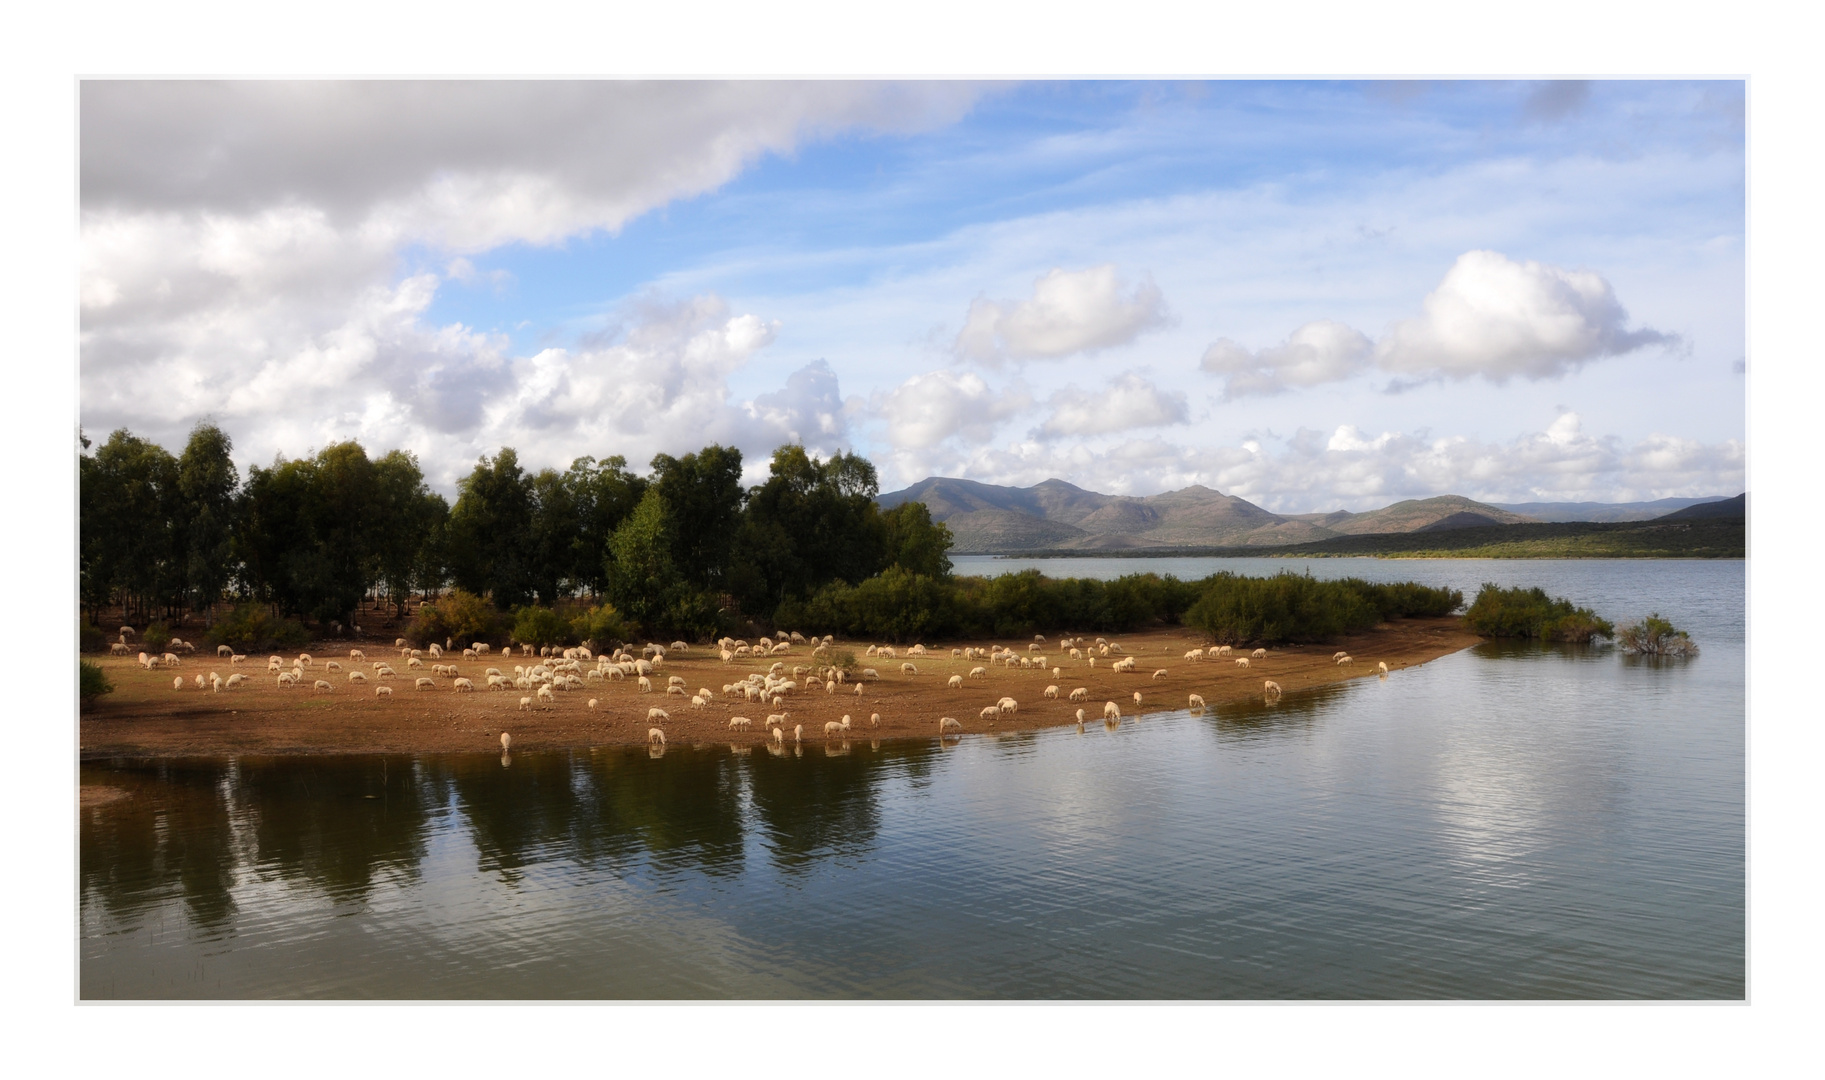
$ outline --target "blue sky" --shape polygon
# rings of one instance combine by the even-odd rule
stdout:
[[[122,84],[84,84],[83,424],[100,432],[122,424],[173,444],[204,415],[224,424],[249,462],[349,438],[413,451],[445,491],[484,453],[512,444],[535,466],[621,452],[636,464],[718,440],[742,447],[755,480],[780,441],[867,453],[891,489],[936,473],[1024,485],[1055,476],[1098,490],[1144,494],[1199,482],[1282,511],[1358,509],[1449,491],[1493,500],[1622,499],[1737,492],[1745,485],[1744,106],[1741,82],[1602,81],[1593,83],[1102,82],[1015,84],[476,84],[422,88],[157,84],[126,107]],[[129,120],[146,145],[117,153],[102,140]]]

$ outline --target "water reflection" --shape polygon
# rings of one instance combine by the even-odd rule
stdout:
[[[224,762],[164,762],[151,765],[83,768],[84,783],[93,779],[125,794],[81,813],[79,873],[84,900],[93,896],[116,918],[128,918],[174,894],[181,896],[190,919],[203,928],[218,929],[235,913],[231,893],[236,855],[229,809],[223,788],[230,769]]]
[[[360,899],[370,894],[379,876],[416,877],[425,852],[425,838],[431,808],[443,804],[448,787],[420,770],[408,756],[339,756],[319,758],[245,758],[236,760],[229,788],[238,818],[250,832],[257,871],[263,878],[275,877],[308,884],[331,895]]]
[[[1351,684],[1330,684],[1308,689],[1281,693],[1270,697],[1255,697],[1218,704],[1190,714],[1201,718],[1204,724],[1225,739],[1246,739],[1282,736],[1310,728],[1322,715],[1345,699],[1352,690]]]

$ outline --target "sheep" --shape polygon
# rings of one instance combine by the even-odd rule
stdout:
[[[1105,719],[1119,719],[1121,715],[1120,710],[1118,705],[1112,701],[1105,702],[1104,715]]]
[[[881,720],[879,713],[871,713],[869,721],[871,727],[879,727]]]
[[[903,674],[918,675],[918,670],[914,664],[908,662],[901,664],[901,669]]]
[[[1183,654],[1183,659],[1189,662],[1195,662],[1203,659],[1204,655],[1204,650],[1200,648],[1187,651]]]
[[[222,680],[218,673],[212,671],[209,674],[209,678],[212,692],[219,692],[222,684]]]
[[[518,711],[524,711],[530,709],[533,705],[534,701],[533,697],[523,696],[519,699]]]
[[[333,684],[326,680],[318,679],[313,684],[313,689],[324,692],[333,692]]]
[[[390,697],[392,694],[392,687],[384,685],[375,687],[375,694],[377,698],[382,697]]]
[[[1220,645],[1222,646],[1217,646],[1215,652],[1217,656],[1226,656],[1230,655],[1232,651],[1232,647],[1228,645]]]
[[[218,646],[216,652],[219,658],[233,656],[233,651],[231,647],[225,644]],[[123,640],[125,636],[125,630],[128,628],[123,628]]]
[[[1252,657],[1256,659],[1263,659],[1268,655],[1266,648],[1256,648],[1251,654]]]
[[[684,687],[679,685],[669,685],[666,690],[667,695],[688,696]]]
[[[655,707],[648,710],[647,719],[651,722],[669,722],[671,718],[665,709]]]
[[[985,667],[981,666],[976,666],[969,673],[969,677],[973,678],[984,677],[988,674]]]
[[[418,657],[409,657],[407,660],[407,666],[409,669],[414,668],[421,668],[426,667]]]
[[[181,666],[180,660],[174,653],[166,652],[160,658],[160,662],[162,666],[171,667]]]
[[[887,659],[896,659],[896,651],[890,646],[882,646],[878,654]]]
[[[1380,673],[1384,675],[1388,674],[1390,670],[1385,661],[1378,662],[1377,666]]]
[[[776,727],[771,729],[771,737],[773,742],[783,746],[784,736],[783,728]]]
[[[467,678],[456,678],[452,683],[452,687],[455,692],[473,692],[475,688],[471,680]]]
[[[1341,650],[1334,653],[1332,657],[1333,661],[1337,661],[1349,654],[1345,651]]]
[[[871,679],[879,679],[880,677],[875,668],[864,668],[862,671],[862,675],[866,678]]]
[[[1087,701],[1088,695],[1088,691],[1086,687],[1079,687],[1073,689],[1068,695],[1069,700],[1074,701]]]
[[[1069,649],[1069,656],[1074,660],[1078,660],[1083,658],[1082,651],[1076,648]]]
[[[1189,694],[1189,707],[1193,709],[1203,709],[1206,707],[1204,699],[1199,694]]]
[[[509,752],[512,742],[512,738],[510,733],[502,732],[500,736],[500,742],[503,753]]]
[[[536,691],[535,695],[541,705],[555,705],[555,695],[549,685],[540,685]]]
[[[1281,694],[1282,690],[1279,684],[1272,680],[1264,680],[1264,693],[1268,696],[1277,696]]]
[[[1086,719],[1086,714],[1084,708],[1079,708],[1075,710],[1075,718],[1077,725],[1081,728]]]
[[[949,729],[962,730],[962,725],[960,721],[952,717],[941,717],[939,723],[939,728],[940,734]]]
[[[1043,692],[1044,697],[1051,700],[1056,700],[1059,693],[1059,688],[1055,685],[1048,685]]]
[[[948,680],[947,684],[950,689],[960,689],[963,685],[964,680],[962,676],[953,675]]]
[[[327,671],[341,671],[342,669],[341,665],[336,661],[327,661],[325,667]]]
[[[731,730],[740,730],[747,731],[751,726],[752,722],[750,718],[741,716],[734,716],[730,718],[728,726]]]
[[[997,704],[997,707],[1002,714],[1007,715],[1012,715],[1017,713],[1018,706],[1016,701],[1011,697],[1002,697]]]
[[[313,660],[310,654],[306,653],[301,653],[297,661],[307,668],[312,667]]]
[[[1353,657],[1346,655],[1336,660],[1336,664],[1340,666],[1354,663],[1353,662]]]
[[[984,720],[992,721],[999,718],[1000,714],[1000,710],[998,706],[988,706],[980,710],[979,717]]]
[[[118,641],[110,645],[110,655],[123,656],[131,655],[131,650],[126,643]]]
[[[276,688],[283,690],[295,685],[297,680],[291,673],[282,673],[276,676]],[[203,677],[199,674],[196,678],[196,684],[199,689],[203,686]]]
[[[396,638],[395,647],[405,647],[407,644],[407,640],[402,637],[400,638]]]
[[[1235,659],[1235,665],[1239,668],[1246,668],[1250,667],[1250,659],[1246,657],[1240,657]]]
[[[855,694],[859,699],[862,695],[863,687],[861,683],[857,683],[855,686]]]
[[[832,735],[841,733],[843,729],[841,724],[835,721],[829,721],[824,726],[824,732],[827,737]]]
[[[365,653],[359,649],[351,649],[349,653],[349,659],[352,661],[365,661]]]
[[[803,728],[803,724],[793,726],[794,743],[802,742]]]
[[[428,647],[429,654],[434,658],[440,657],[443,652],[443,648],[432,642]]]
[[[1133,694],[1134,705],[1138,708],[1142,705],[1142,695],[1140,691],[1135,691]]]
[[[638,678],[638,688],[640,693],[650,693],[652,690],[652,684],[649,678],[642,676]]]
[[[666,743],[665,733],[660,728],[649,728],[647,735],[647,741],[649,745],[656,742],[660,747],[664,747]]]
[[[185,685],[185,680],[181,675],[174,678],[173,686],[174,690],[179,690],[183,689]]]
[[[1167,678],[1168,673],[1167,669],[1158,669],[1153,673],[1152,677],[1154,680]]]
[[[432,679],[425,677],[418,677],[415,683],[415,689],[421,691],[435,689],[435,684]]]

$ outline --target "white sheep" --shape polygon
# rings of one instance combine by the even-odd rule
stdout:
[[[1193,709],[1202,709],[1206,707],[1204,699],[1199,694],[1189,694],[1189,707]]]
[[[455,678],[452,683],[453,690],[457,692],[473,692],[475,688],[471,680],[467,678]]]
[[[973,678],[982,677],[986,677],[988,673],[985,667],[981,666],[976,666],[969,673],[969,677]]]
[[[306,653],[301,653],[298,660],[304,667],[308,668],[312,666],[313,660],[310,654]]]
[[[1247,657],[1240,657],[1235,659],[1235,665],[1239,668],[1246,668],[1250,667],[1250,659]]]
[[[185,685],[185,680],[181,675],[174,678],[173,686],[174,690],[179,690],[183,689]]]
[[[947,684],[950,689],[959,689],[963,686],[964,681],[962,676],[953,675],[948,680]]]
[[[1269,696],[1277,696],[1282,693],[1282,689],[1278,683],[1272,680],[1264,680],[1264,693]]]
[[[1194,662],[1202,660],[1204,656],[1204,650],[1201,648],[1186,651],[1183,655],[1183,659],[1189,662]]]
[[[918,670],[914,664],[908,662],[900,664],[903,674],[918,675]]]
[[[219,657],[228,657],[234,654],[231,647],[227,645],[218,645],[216,652]],[[125,635],[128,628],[123,628],[123,640],[125,639]]]
[[[998,706],[987,706],[982,709],[979,714],[981,719],[992,721],[999,718],[1000,711]]]
[[[359,649],[351,649],[349,653],[349,659],[353,661],[365,661],[365,653]]]
[[[647,716],[649,722],[656,721],[665,722],[671,719],[668,712],[663,708],[649,708]]]
[[[313,688],[319,691],[326,692],[333,692],[333,684],[326,680],[318,679],[313,684]]]
[[[1384,675],[1388,674],[1390,670],[1385,661],[1378,662],[1378,669],[1380,673]]]
[[[1166,678],[1168,675],[1167,669],[1158,669],[1153,673],[1152,678],[1157,680]]]
[[[793,734],[795,743],[803,741],[803,724],[794,725]]]
[[[861,673],[865,678],[872,679],[879,679],[880,677],[876,669],[872,668],[864,668]]]
[[[1018,706],[1016,701],[1011,697],[1002,697],[997,704],[997,708],[1005,715],[1012,715],[1017,713]]]
[[[953,717],[941,717],[939,723],[939,730],[941,734],[946,730],[953,729],[960,731],[962,730],[962,725],[960,721]]]
[[[652,690],[652,684],[649,678],[642,676],[638,678],[638,688],[640,693],[650,693]]]
[[[773,742],[783,746],[784,736],[784,732],[782,728],[775,727],[771,729],[771,737]]]
[[[504,753],[509,751],[512,743],[512,738],[510,733],[502,732],[500,736],[500,742],[502,750]]]
[[[1232,651],[1232,647],[1228,645],[1217,646],[1214,653],[1218,656],[1226,656],[1230,655]]]
[[[376,697],[390,697],[392,694],[392,687],[384,685],[380,685],[375,688],[375,693]]]
[[[523,696],[519,699],[518,710],[523,711],[530,709],[534,703],[534,698],[527,696]]]
[[[1136,690],[1133,694],[1134,705],[1138,708],[1142,705],[1142,693]]]
[[[1104,714],[1105,719],[1119,719],[1121,715],[1119,707],[1116,703],[1110,701],[1105,703]]]
[[[665,692],[669,695],[688,696],[684,687],[679,685],[669,685]]]
[[[1336,659],[1336,664],[1340,666],[1354,663],[1353,662],[1353,657],[1346,655]]]
[[[1087,701],[1088,695],[1088,691],[1086,687],[1080,687],[1072,690],[1068,696],[1069,700],[1074,701]]]
[[[549,685],[540,685],[535,693],[535,695],[541,705],[555,705],[555,695],[552,689]]]
[[[1263,659],[1268,655],[1266,648],[1256,648],[1251,654],[1252,657],[1256,659]]]
[[[336,661],[327,661],[325,667],[327,671],[342,671],[342,666]]]
[[[435,689],[435,682],[430,678],[424,677],[418,677],[415,683],[415,689],[421,691]]]
[[[1076,722],[1080,727],[1085,723],[1086,717],[1085,710],[1079,707],[1075,712],[1075,718]]]
[[[110,655],[123,656],[131,655],[132,651],[126,643],[118,641],[110,645]]]
[[[1044,697],[1051,700],[1056,700],[1059,694],[1059,687],[1055,685],[1048,685],[1043,692]]]
[[[426,667],[418,657],[407,657],[407,668],[421,668]]]
[[[870,727],[878,727],[881,720],[879,713],[872,713],[870,716]]]
[[[824,731],[827,737],[832,735],[841,733],[843,729],[841,724],[835,721],[829,721],[824,726]]]
[[[1333,661],[1339,660],[1345,656],[1348,655],[1346,651],[1341,650],[1334,653],[1332,657]]]
[[[729,721],[728,727],[732,730],[740,730],[747,731],[751,726],[752,722],[750,718],[741,716],[732,716]]]

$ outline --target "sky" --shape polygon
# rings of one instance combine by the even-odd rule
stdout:
[[[431,486],[449,495],[481,456],[510,445],[533,469],[622,454],[634,468],[714,442],[740,447],[754,483],[782,442],[875,461],[884,492],[936,475],[1024,486],[1054,477],[1100,492],[1143,495],[1201,484],[1281,512],[1359,510],[1450,492],[1488,501],[1617,501],[1736,493],[1746,486],[1745,118],[1742,81],[1448,82],[214,82],[89,80],[80,84],[80,420],[92,439],[122,426],[174,449],[205,419],[228,431],[243,469],[345,440],[416,453]]]

